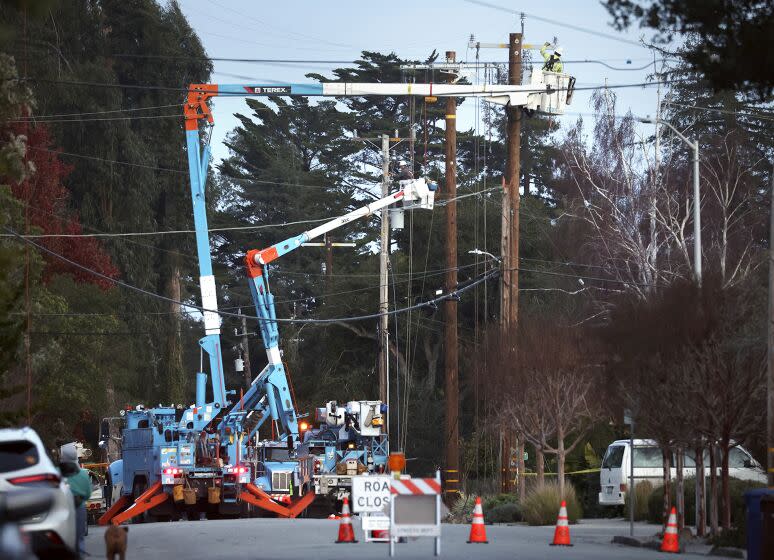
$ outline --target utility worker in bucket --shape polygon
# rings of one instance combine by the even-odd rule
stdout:
[[[542,69],[546,71],[561,73],[563,70],[563,65],[561,61],[562,52],[562,48],[560,47],[555,48],[553,53],[548,53],[548,48],[552,45],[546,41],[540,50],[540,52],[544,59],[545,63]]]

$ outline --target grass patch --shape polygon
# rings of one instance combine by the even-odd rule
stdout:
[[[523,518],[529,525],[555,525],[562,500],[557,482],[546,482],[542,488],[534,487],[527,495],[521,509]],[[570,523],[576,523],[582,516],[582,510],[574,487],[568,481],[565,485],[565,500],[567,504],[568,516]]]
[[[650,497],[653,493],[654,485],[649,481],[640,481],[635,486],[634,495],[635,493],[635,504],[634,519],[637,521],[645,521],[649,519],[649,505]],[[630,493],[627,493],[624,508],[624,516],[629,517],[630,499]]]

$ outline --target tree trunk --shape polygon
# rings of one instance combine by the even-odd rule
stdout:
[[[512,489],[511,486],[511,450],[512,444],[510,431],[507,427],[503,427],[501,431],[502,432],[501,441],[501,470],[500,491],[505,494],[510,493]]]
[[[703,447],[699,445],[695,448],[696,480],[696,522],[695,520],[697,536],[702,537],[706,535],[706,508],[705,485],[705,478],[703,456]]]
[[[168,381],[168,388],[167,397],[171,403],[185,403],[185,376],[183,371],[180,326],[180,304],[169,302],[168,307],[169,314],[166,323],[166,365],[167,369],[166,374]],[[178,266],[174,266],[167,283],[166,295],[177,302],[181,300],[180,270]]]
[[[730,492],[729,469],[729,459],[730,449],[728,440],[723,440],[722,445],[721,470],[722,500],[723,507],[722,512],[722,527],[725,531],[731,528],[731,513]]]
[[[709,444],[710,468],[710,525],[712,534],[717,535],[719,531],[718,512],[718,495],[717,472],[717,467],[716,444]]]
[[[564,434],[562,426],[560,425],[557,431],[557,477],[561,500],[565,500],[565,457]]]
[[[536,459],[536,484],[538,488],[543,488],[545,481],[545,472],[544,453],[542,447],[536,445],[535,449]]]
[[[524,459],[525,445],[523,437],[519,439],[518,452],[518,468],[519,472],[518,487],[519,502],[523,504],[526,496],[525,480],[526,482],[525,471],[525,461]]]
[[[670,474],[671,464],[671,450],[662,446],[663,485],[663,528],[665,530],[671,508],[670,484],[671,472]]]
[[[685,507],[684,484],[684,475],[683,471],[684,465],[684,450],[681,446],[676,449],[676,500],[678,529],[681,529],[685,527]]]

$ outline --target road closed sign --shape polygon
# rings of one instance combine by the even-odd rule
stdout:
[[[352,476],[352,509],[354,513],[369,513],[386,512],[390,502],[390,476]]]

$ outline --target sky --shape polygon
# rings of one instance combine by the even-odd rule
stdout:
[[[601,4],[594,0],[535,1],[487,0],[487,4],[505,8],[498,9],[470,0],[395,0],[391,2],[365,2],[361,0],[263,2],[259,0],[179,0],[180,6],[202,41],[209,56],[227,58],[300,59],[306,61],[354,61],[362,50],[393,52],[404,58],[424,60],[435,48],[441,55],[448,50],[456,51],[458,61],[475,61],[475,51],[468,48],[470,36],[483,43],[507,42],[509,33],[521,30],[520,16],[507,10],[524,10],[525,42],[539,44],[557,37],[564,50],[565,71],[576,77],[578,87],[644,83],[653,67],[635,70],[653,62],[652,51],[636,44],[641,37],[649,38],[649,30],[633,29],[621,34],[610,26],[611,18]],[[305,73],[316,72],[331,75],[330,70],[346,64],[312,62],[279,64],[226,62],[214,63],[213,83],[287,83],[310,82]],[[239,123],[232,115],[237,112],[247,113],[244,98],[218,98],[214,106],[215,127],[212,138],[212,149],[216,160],[228,155],[222,140]],[[655,115],[657,87],[616,88],[619,112],[631,111],[638,116]],[[582,115],[589,121],[591,91],[578,91],[562,120],[569,125]],[[458,129],[469,129],[475,126],[474,102],[468,99],[459,110]],[[507,61],[507,49],[481,49],[481,61]],[[536,50],[532,60],[542,59]],[[572,62],[582,60],[600,61],[592,63]]]

